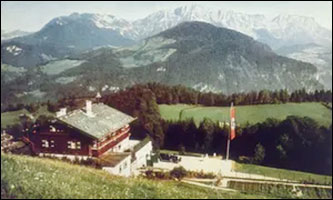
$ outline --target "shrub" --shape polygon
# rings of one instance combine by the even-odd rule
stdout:
[[[183,179],[186,175],[187,177],[187,171],[182,167],[176,167],[170,172],[170,176],[179,180]]]
[[[145,171],[145,174],[148,179],[153,179],[154,177],[154,175],[153,170],[149,170]]]
[[[167,180],[171,179],[170,173],[168,172],[158,171],[149,170],[145,171],[145,177],[149,179],[158,179]]]
[[[254,162],[257,164],[261,164],[263,161],[265,157],[265,148],[259,143],[258,143],[255,148],[254,158]]]
[[[185,155],[186,151],[186,149],[184,145],[179,145],[178,149],[179,151],[180,156],[181,155]]]

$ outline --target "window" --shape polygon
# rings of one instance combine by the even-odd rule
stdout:
[[[56,132],[57,131],[55,127],[51,125],[50,128],[50,132]]]
[[[93,148],[97,148],[97,142],[95,140],[93,143]]]
[[[49,142],[46,140],[42,140],[42,147],[45,148],[49,148]]]
[[[68,142],[68,149],[76,150],[80,150],[81,148],[81,142],[69,141]]]
[[[55,147],[55,143],[54,140],[51,140],[50,143],[50,147],[53,148]]]
[[[81,149],[81,142],[76,142],[76,149]]]
[[[55,141],[53,140],[48,141],[50,140],[42,140],[42,147],[45,148],[54,148],[55,146]]]

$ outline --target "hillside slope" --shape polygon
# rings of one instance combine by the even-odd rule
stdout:
[[[62,76],[72,77],[82,73],[87,81],[93,73],[97,78],[93,82],[108,79],[108,84],[122,88],[134,83],[157,82],[169,85],[179,84],[202,91],[222,92],[227,94],[265,89],[272,90],[285,88],[291,91],[302,88],[309,90],[321,89],[322,85],[315,79],[316,69],[313,65],[277,55],[267,46],[243,34],[229,29],[221,28],[202,22],[185,22],[156,35],[148,38],[137,45],[126,48],[113,49],[107,48],[84,54],[76,59],[81,60],[88,60],[82,67],[63,72]],[[112,74],[112,78],[105,78],[107,74]],[[97,71],[93,66],[103,69]],[[93,84],[106,85],[97,82]],[[83,72],[88,73],[88,77]]]
[[[59,17],[55,18],[48,23],[39,31],[32,34],[20,37],[14,38],[10,40],[2,42],[1,47],[1,58],[4,63],[21,67],[33,67],[59,58],[63,58],[86,50],[90,50],[96,47],[112,45],[110,46],[124,46],[134,44],[135,42],[122,35],[121,31],[114,29],[119,25],[126,27],[128,22],[110,15],[83,14],[74,13],[68,16]]]
[[[229,29],[221,28],[202,22],[186,22],[149,38],[133,46],[126,48],[101,48],[61,60],[49,62],[48,64],[29,69],[23,73],[5,72],[1,84],[1,104],[18,103],[24,98],[34,98],[38,100],[54,100],[70,96],[81,96],[91,92],[95,93],[99,91],[104,93],[125,88],[139,83],[156,82],[168,85],[181,85],[205,92],[220,92],[227,94],[263,90],[261,89],[274,90],[286,89],[290,91],[304,88],[308,91],[320,90],[324,86],[316,80],[317,70],[313,65],[277,55],[267,46],[243,34]],[[14,54],[20,54],[20,48],[11,49]],[[14,78],[5,78],[7,74]]]
[[[298,45],[286,46],[280,48],[275,51],[280,55],[284,56],[297,60],[310,63],[316,66],[317,68],[317,75],[316,79],[320,81],[327,89],[332,89],[332,48],[331,46],[327,47],[311,43],[311,44]]]
[[[101,198],[108,199],[113,198],[117,199],[138,198],[152,199],[161,198],[165,199],[170,198],[176,199],[177,198],[206,198],[210,199],[237,198],[267,198],[267,196],[259,195],[251,195],[243,193],[233,192],[225,192],[202,188],[173,181],[153,181],[140,178],[124,178],[112,176],[103,171],[90,168],[71,165],[60,161],[12,155],[1,154],[1,198],[45,198],[49,199],[60,198],[79,198],[84,199]]]

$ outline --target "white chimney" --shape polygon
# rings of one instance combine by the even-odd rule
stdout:
[[[92,101],[88,100],[86,102],[86,115],[90,117],[93,117],[94,116],[92,110]]]
[[[56,114],[56,117],[60,117],[68,115],[67,114],[67,108],[61,108],[60,111],[59,110]]]
[[[99,91],[96,96],[97,99],[103,98],[102,97],[100,93]]]

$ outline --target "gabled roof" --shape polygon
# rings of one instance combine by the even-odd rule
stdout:
[[[100,103],[98,104],[92,104],[92,110],[93,116],[88,116],[85,110],[80,109],[69,113],[65,116],[59,117],[57,119],[68,126],[78,130],[95,139],[101,139],[106,135],[110,133],[119,130],[136,119],[119,111],[104,104]]]

